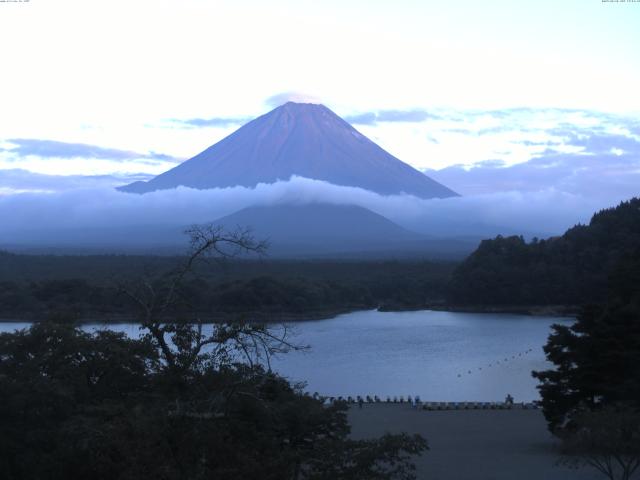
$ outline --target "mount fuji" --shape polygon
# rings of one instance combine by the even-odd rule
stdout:
[[[143,193],[185,186],[198,189],[220,188],[237,186],[254,187],[260,183],[272,183],[296,176],[325,181],[335,185],[358,187],[383,195],[408,194],[426,199],[458,196],[455,192],[401,161],[370,140],[325,106],[318,104],[289,102],[249,122],[227,137],[180,165],[146,182],[136,182],[119,188],[124,192]]]

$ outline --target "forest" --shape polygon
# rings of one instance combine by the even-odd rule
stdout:
[[[194,275],[181,286],[184,297],[189,299],[189,305],[176,305],[171,315],[194,310],[215,319],[226,319],[247,316],[258,321],[331,315],[340,312],[384,306],[401,309],[421,307],[444,300],[446,282],[455,264],[422,260],[382,261],[313,261],[264,259],[212,260],[194,268]],[[119,321],[126,320],[131,308],[130,300],[121,292],[124,284],[141,277],[151,278],[180,264],[182,257],[79,256],[21,255],[4,252],[0,254],[0,318],[28,320],[61,315],[79,320]]]
[[[633,257],[640,242],[640,198],[634,198],[615,207],[596,212],[588,225],[576,225],[561,236],[527,242],[521,236],[501,237],[482,241],[478,248],[454,270],[447,288],[448,303],[452,305],[579,305],[602,302],[606,299],[608,278],[613,270]]]

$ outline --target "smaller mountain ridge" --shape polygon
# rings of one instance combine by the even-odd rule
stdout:
[[[270,250],[276,253],[284,252],[309,252],[320,253],[357,251],[390,250],[423,241],[426,237],[403,228],[384,217],[365,208],[353,205],[337,205],[315,203],[302,205],[286,204],[267,206],[254,206],[246,208],[213,222],[232,230],[238,227],[250,226],[253,236],[258,239],[266,239],[271,243]]]
[[[360,206],[311,203],[307,204],[281,204],[269,206],[252,206],[213,221],[213,225],[219,225],[228,230],[250,228],[255,240],[268,240],[270,244],[266,256],[273,258],[395,259],[406,258],[459,259],[470,253],[478,244],[477,239],[454,238],[441,238],[420,234],[405,228],[380,215]],[[75,229],[66,228],[41,230],[36,226],[30,232],[21,232],[20,237],[7,231],[0,235],[0,248],[18,252],[46,254],[99,254],[108,253],[174,255],[184,253],[187,238],[183,232],[190,226],[172,218],[168,223],[153,223],[104,227],[79,227]]]

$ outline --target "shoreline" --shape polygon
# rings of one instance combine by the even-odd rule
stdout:
[[[444,311],[460,313],[502,313],[519,314],[533,316],[551,316],[575,318],[579,314],[581,307],[576,305],[492,305],[488,306],[480,305],[430,305],[425,309],[437,311]]]
[[[252,312],[227,312],[203,313],[194,315],[208,319],[202,324],[215,324],[250,319],[250,323],[280,323],[312,321],[329,319],[339,315],[361,311],[376,310],[372,308],[360,307],[338,309],[318,310],[303,312],[282,312],[278,313]],[[139,323],[139,319],[134,316],[113,314],[103,315],[90,314],[85,317],[79,318],[76,322],[81,325],[94,324],[100,324],[109,325]],[[0,317],[0,323],[34,323],[45,321],[32,316],[18,318],[8,317]]]
[[[514,314],[533,316],[551,316],[575,318],[580,310],[579,306],[556,305],[518,306],[482,306],[474,305],[470,306],[433,304],[426,304],[421,306],[405,307],[386,305],[375,307],[358,306],[301,312],[258,312],[254,311],[202,313],[198,316],[208,319],[202,324],[212,324],[230,322],[249,319],[253,323],[294,323],[329,319],[340,315],[363,311],[396,312],[425,311],[438,311],[459,313]],[[106,325],[117,324],[138,323],[136,316],[113,314],[98,314],[94,312],[76,320],[80,325],[93,324],[102,324]],[[10,317],[0,317],[0,323],[35,323],[43,320],[31,315],[22,318]]]

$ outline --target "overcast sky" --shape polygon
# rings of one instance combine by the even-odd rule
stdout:
[[[226,136],[247,121],[290,99],[324,103],[391,153],[467,196],[512,192],[537,192],[551,189],[574,195],[601,195],[604,203],[635,194],[640,183],[640,54],[640,3],[617,3],[598,0],[458,0],[454,1],[298,0],[255,1],[243,0],[33,0],[24,3],[0,2],[0,34],[3,73],[0,77],[0,197],[23,192],[48,192],[118,185],[161,173]]]
[[[520,107],[574,109],[634,115],[640,113],[640,54],[640,3],[604,3],[600,0],[548,0],[364,1],[135,0],[32,0],[28,3],[0,4],[0,40],[3,46],[0,97],[0,133],[2,140],[19,139],[51,140],[140,153],[140,159],[154,151],[180,159],[190,157],[236,128],[238,124],[267,111],[292,92],[324,103],[342,116],[353,117],[383,110],[407,112],[453,110],[458,116],[437,122],[429,115],[398,116],[359,128],[401,159],[420,168],[438,168],[506,156],[508,161],[524,161],[530,150],[512,145],[513,135],[482,140],[445,131],[460,121],[472,128],[491,128],[499,119],[466,114]],[[132,162],[133,158],[81,157],[52,161],[36,155],[29,161],[12,164],[42,173],[104,174],[134,170],[157,173],[173,165],[159,160]],[[546,122],[544,115],[523,121],[539,127]],[[179,122],[196,119],[215,121],[198,125]],[[0,168],[12,167],[5,153]],[[575,115],[549,121],[573,122]]]

